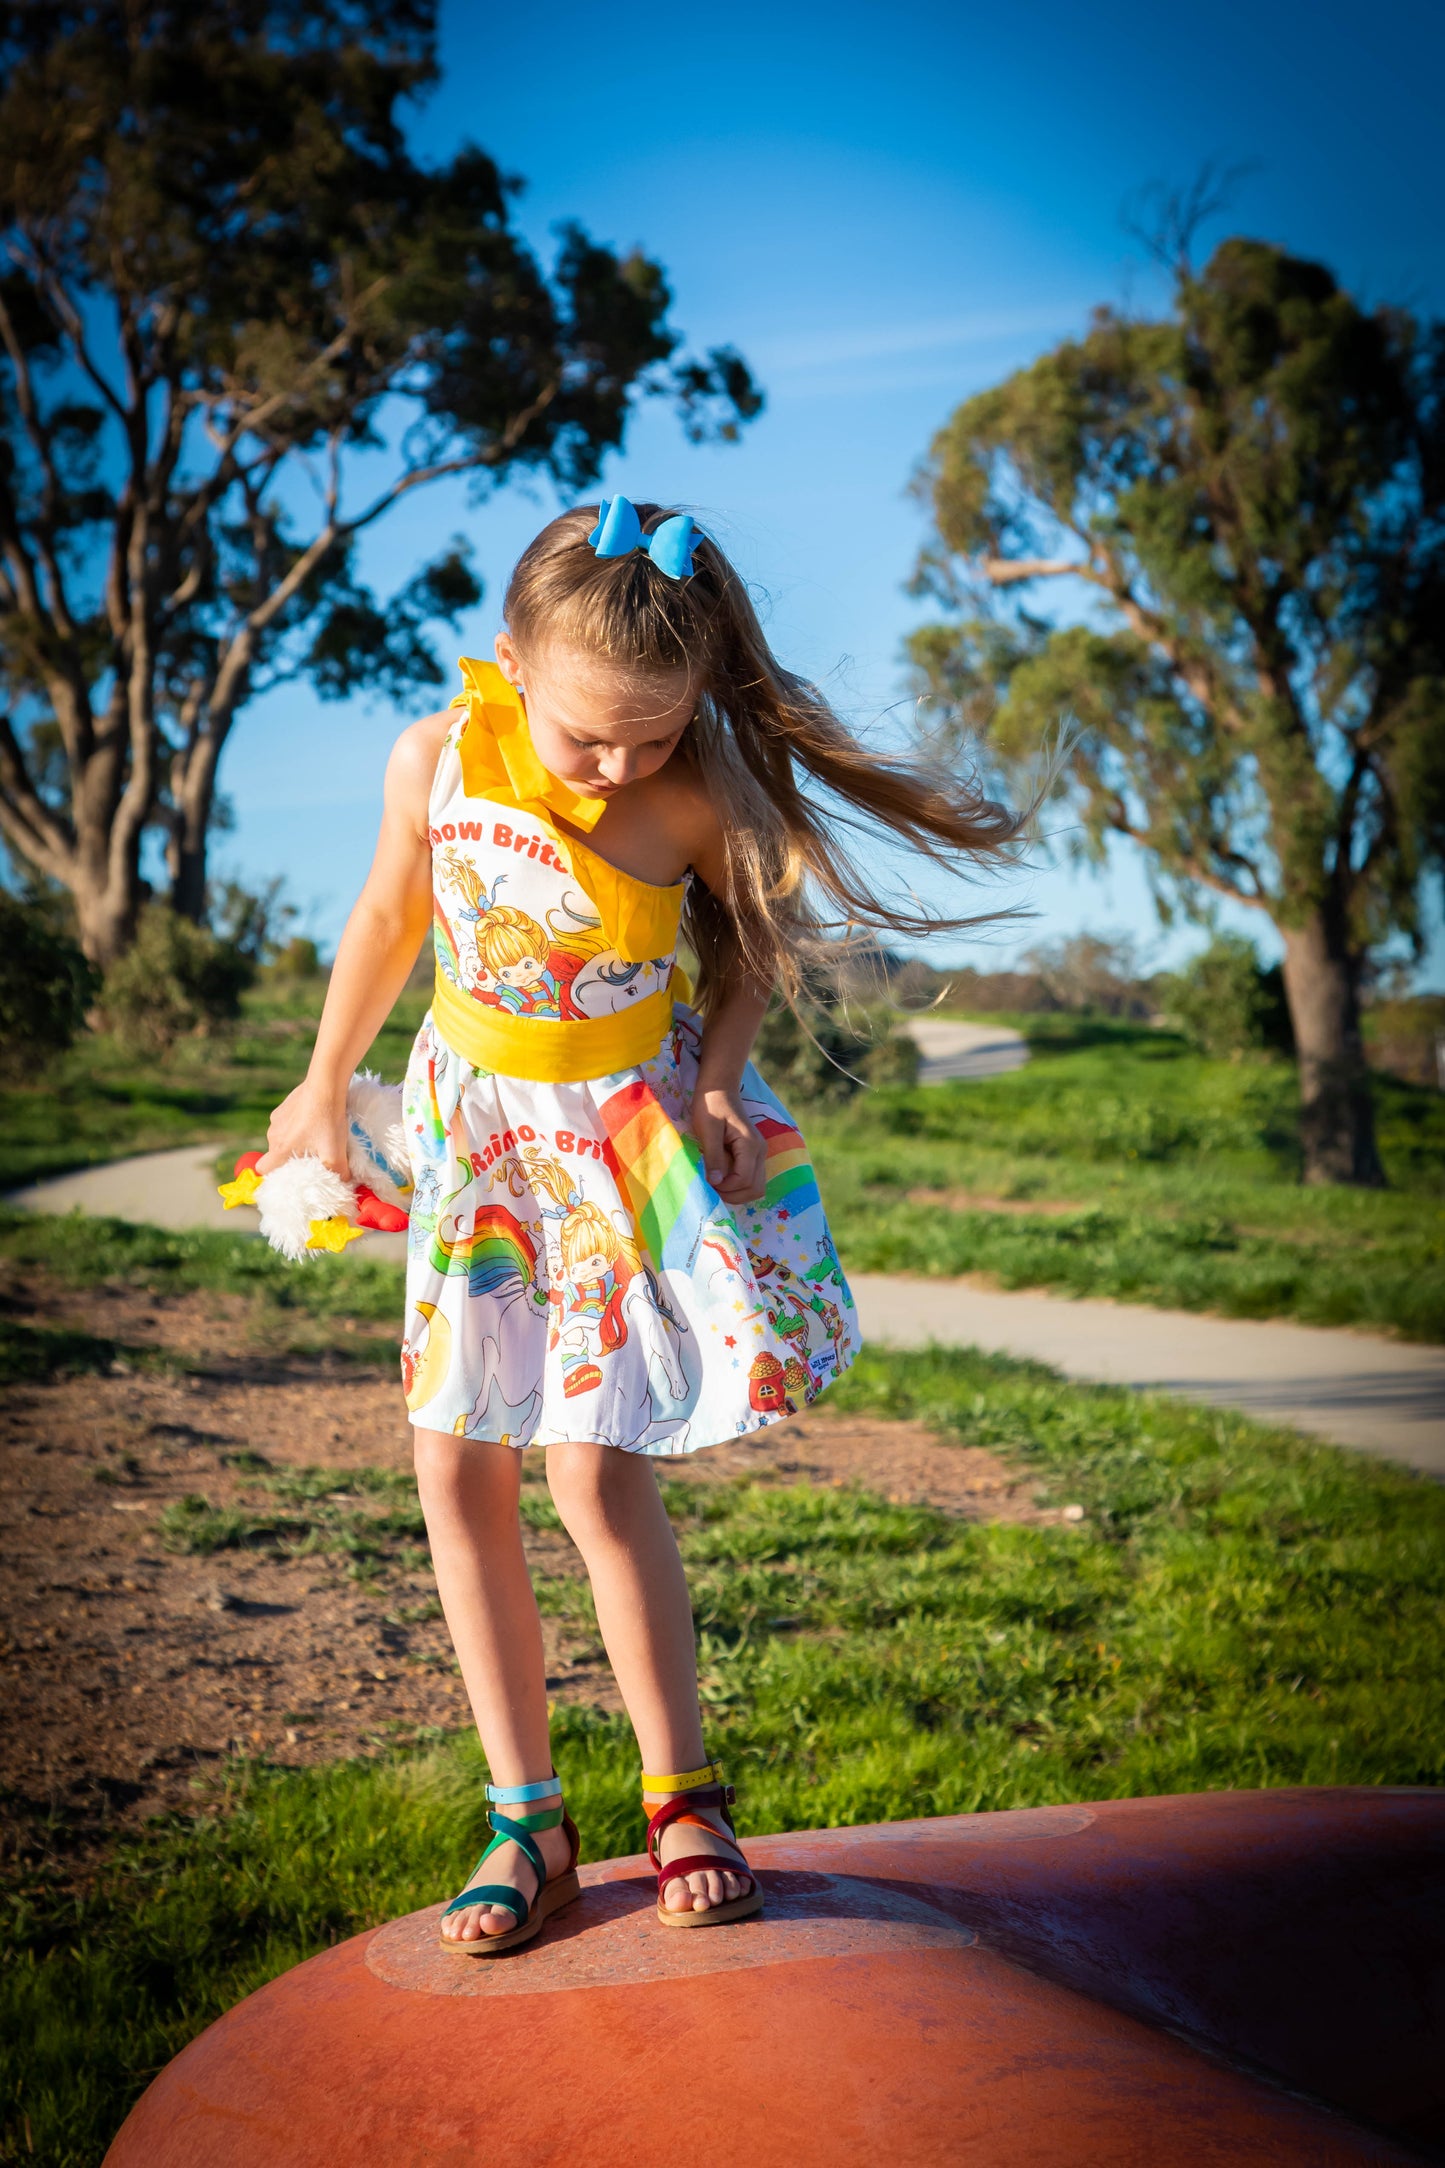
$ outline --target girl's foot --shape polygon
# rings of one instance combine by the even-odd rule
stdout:
[[[691,1870],[686,1876],[668,1879],[661,1885],[661,1902],[667,1911],[699,1913],[750,1894],[755,1882],[741,1860],[735,1839],[728,1832],[719,1810],[697,1809],[697,1822],[669,1825],[662,1833],[659,1849],[663,1871],[672,1859],[716,1852],[719,1862],[717,1870]],[[645,1795],[644,1803],[649,1813],[662,1803],[662,1798]]]
[[[481,1904],[444,1914],[440,1928],[443,1939],[465,1943],[516,1930],[519,1916],[502,1906]],[[507,1840],[492,1852],[486,1863],[486,1880],[514,1887],[530,1907],[539,1885],[536,1871],[518,1844]],[[560,1827],[535,1833],[533,1838],[546,1864],[548,1880],[567,1871],[570,1862],[571,1842],[565,1829]]]

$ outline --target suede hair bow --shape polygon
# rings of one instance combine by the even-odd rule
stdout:
[[[667,578],[678,579],[692,576],[694,548],[703,538],[687,514],[669,516],[652,534],[644,534],[636,507],[624,495],[601,502],[599,520],[587,539],[597,557],[605,559],[619,558],[641,549]]]

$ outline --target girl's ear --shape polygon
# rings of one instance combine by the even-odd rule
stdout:
[[[521,658],[509,632],[505,628],[496,635],[494,649],[498,665],[511,684],[519,691],[523,690],[523,675]]]

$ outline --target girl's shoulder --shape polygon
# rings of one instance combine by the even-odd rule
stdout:
[[[414,811],[425,827],[427,806],[441,753],[451,728],[459,719],[457,709],[446,709],[420,719],[403,730],[394,742],[387,766],[386,792],[389,803]]]
[[[672,833],[689,845],[688,856],[694,857],[721,836],[723,823],[703,775],[688,761],[672,760],[649,780],[649,793]]]

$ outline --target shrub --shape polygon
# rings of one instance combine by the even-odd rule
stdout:
[[[108,1022],[126,1051],[143,1058],[161,1058],[184,1033],[203,1033],[237,1017],[241,994],[255,977],[256,963],[238,944],[188,920],[161,903],[151,902],[142,909],[132,947],[106,974],[101,1000]]]
[[[875,1042],[863,1059],[863,1071],[869,1086],[912,1086],[917,1085],[921,1056],[917,1042],[905,1032],[890,1028],[888,1034]]]
[[[1288,1051],[1292,1045],[1279,967],[1262,968],[1252,942],[1239,934],[1220,933],[1178,973],[1165,977],[1161,989],[1166,1014],[1195,1048],[1214,1058],[1229,1058],[1266,1046]]]
[[[895,1032],[887,1012],[867,1014],[815,1000],[804,1000],[800,1017],[785,1004],[776,1002],[765,1017],[753,1056],[764,1077],[785,1101],[811,1104],[840,1103],[852,1097],[864,1084],[913,1084],[917,1078],[919,1055],[914,1041]]]
[[[98,976],[72,938],[53,919],[45,904],[0,891],[0,1076],[19,1083],[34,1077],[71,1044],[98,989]]]
[[[286,982],[311,980],[320,976],[323,968],[317,943],[313,938],[297,935],[289,938],[277,951],[265,967],[265,976],[269,981]],[[431,965],[431,955],[428,947],[427,962]]]

